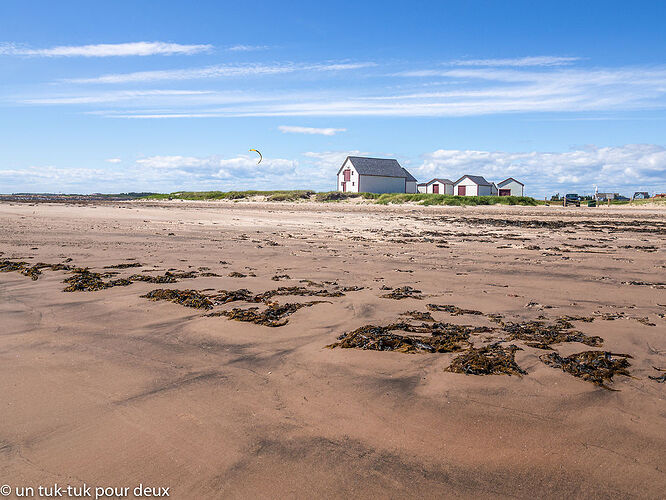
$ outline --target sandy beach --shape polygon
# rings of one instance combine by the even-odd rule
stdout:
[[[209,202],[12,203],[0,202],[0,261],[25,262],[24,268],[0,272],[0,483],[37,486],[50,484],[170,487],[170,498],[318,498],[323,497],[462,498],[661,498],[666,490],[666,384],[658,368],[666,369],[666,212],[663,208],[461,207],[386,206],[355,204]],[[598,384],[561,369],[562,359],[587,351],[602,351],[625,369]],[[512,374],[480,375],[450,371],[459,355],[499,353],[518,367]],[[362,348],[345,348],[346,335],[372,324],[385,340]],[[150,300],[153,290],[195,290],[198,302],[160,300]],[[437,335],[453,346],[436,353],[428,342]],[[397,338],[410,344],[395,350],[376,350]],[[31,275],[20,271],[42,262]],[[276,307],[297,304],[285,312]]]

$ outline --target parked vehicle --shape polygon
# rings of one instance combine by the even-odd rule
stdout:
[[[570,193],[572,194],[566,194],[564,198],[563,204],[564,206],[575,205],[576,207],[580,207],[581,206],[581,202],[580,198],[578,194]]]

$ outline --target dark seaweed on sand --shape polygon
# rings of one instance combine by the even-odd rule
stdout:
[[[457,316],[465,314],[472,315],[484,315],[481,311],[460,308],[456,306],[452,305],[447,305],[427,304],[427,308],[431,311],[441,311],[449,313],[454,316]]]
[[[147,275],[135,274],[127,278],[113,279],[105,282],[104,278],[108,278],[116,273],[107,272],[103,274],[91,271],[87,268],[74,268],[72,271],[73,275],[63,281],[63,282],[69,285],[64,289],[65,292],[86,291],[96,291],[117,286],[127,286],[136,281],[161,284],[168,283],[175,283],[184,278],[192,278],[196,277],[197,273],[193,271],[187,272],[171,272],[167,271],[164,275],[151,276]]]
[[[154,301],[164,300],[177,303],[187,307],[190,307],[200,309],[211,309],[213,305],[212,301],[205,295],[195,290],[155,289],[140,297],[147,298]]]
[[[662,383],[666,382],[666,369],[654,367],[653,365],[653,369],[658,371],[661,372],[665,372],[661,374],[663,375],[653,376],[649,375],[648,378],[657,381],[658,383]]]
[[[142,264],[137,262],[132,262],[134,263],[122,263],[114,265],[104,266],[104,269],[123,269],[140,267],[144,266]]]
[[[435,321],[430,312],[422,312],[414,310],[412,311],[408,311],[400,315],[406,316],[411,318],[415,320],[433,322]]]
[[[72,268],[66,264],[61,263],[59,264],[49,264],[41,262],[31,265],[29,263],[22,261],[0,260],[0,272],[19,272],[25,276],[29,277],[33,280],[38,280],[42,273],[41,270],[47,268],[53,270],[68,270]]]
[[[627,369],[630,365],[626,358],[632,359],[632,356],[625,354],[617,354],[605,351],[585,351],[565,357],[560,356],[557,352],[548,353],[540,356],[541,361],[547,365],[555,368],[559,368],[572,375],[591,382],[598,386],[602,387],[609,390],[613,390],[605,384],[605,381],[611,382],[614,375],[620,375],[631,376]]]
[[[509,340],[524,340],[527,346],[542,349],[550,350],[552,344],[564,342],[579,342],[589,346],[597,347],[603,345],[603,338],[596,336],[588,336],[579,331],[571,330],[573,326],[568,321],[558,320],[555,324],[549,325],[541,321],[530,321],[522,323],[506,323],[502,324],[502,329],[509,334]]]
[[[385,327],[370,325],[363,326],[351,332],[341,335],[336,342],[325,347],[330,348],[353,348],[366,350],[393,351],[408,353],[424,352],[435,353],[453,352],[462,350],[467,344],[469,333],[463,332],[444,334],[443,330],[440,335],[422,336],[399,335],[390,332],[394,330],[405,330],[406,324],[397,323]],[[425,323],[420,329],[431,331]]]
[[[222,304],[234,301],[246,301],[248,302],[253,301],[253,295],[249,290],[245,289],[239,289],[237,290],[219,290],[217,294],[213,297],[216,303]]]
[[[420,295],[421,291],[413,288],[409,286],[404,286],[397,288],[393,289],[390,293],[384,294],[379,297],[384,298],[399,300],[407,298],[412,298],[421,300],[424,296]]]
[[[222,311],[210,314],[208,316],[225,316],[231,319],[244,322],[250,322],[261,325],[271,327],[280,327],[286,325],[288,321],[287,317],[303,307],[309,307],[327,301],[313,301],[305,303],[287,303],[283,304],[273,303],[269,304],[267,308],[262,311],[257,307],[251,307],[246,309],[236,308],[229,311]]]
[[[112,285],[104,281],[102,275],[99,273],[89,271],[87,268],[78,268],[73,270],[74,274],[70,277],[65,279],[63,282],[69,285],[64,290],[65,292],[84,291],[95,291],[104,289],[114,285]]]
[[[324,289],[313,290],[300,286],[293,286],[289,287],[279,287],[276,289],[267,291],[256,295],[253,300],[255,302],[264,302],[275,296],[285,296],[289,295],[300,296],[337,297],[344,296],[344,293],[340,291],[331,291]]]
[[[514,345],[503,347],[498,343],[494,343],[480,348],[472,348],[457,356],[446,370],[451,372],[468,374],[469,375],[489,375],[493,374],[522,375],[528,373],[515,362],[515,352],[522,349]]]

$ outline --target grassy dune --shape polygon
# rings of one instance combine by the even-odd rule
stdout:
[[[378,204],[394,204],[415,203],[426,206],[439,205],[465,206],[502,204],[507,205],[538,205],[537,201],[530,197],[468,196],[456,196],[450,195],[418,193],[414,194],[398,193],[377,194],[373,193],[344,193],[336,191],[316,193],[309,190],[293,190],[259,191],[252,190],[248,191],[233,191],[227,192],[215,191],[193,192],[176,192],[168,194],[155,194],[145,197],[149,199],[215,200],[234,200],[249,199],[255,197],[263,197],[268,201],[284,201],[313,200],[323,202],[341,201],[353,198],[361,198],[373,201]]]
[[[248,191],[231,191],[227,192],[217,191],[211,191],[191,192],[183,191],[165,194],[154,194],[146,197],[146,199],[163,199],[202,200],[233,200],[248,199],[253,197],[262,196],[271,201],[294,201],[300,199],[308,199],[316,192],[309,190],[284,190],[266,191],[250,190]]]

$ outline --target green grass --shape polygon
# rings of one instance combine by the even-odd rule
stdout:
[[[537,201],[529,197],[503,196],[459,196],[438,194],[420,193],[413,194],[399,193],[393,193],[389,194],[382,194],[377,198],[376,203],[381,204],[401,204],[411,202],[416,202],[421,205],[428,206],[438,205],[459,206],[494,205],[494,204],[513,205],[526,205],[533,206],[537,205]]]
[[[246,199],[256,196],[264,196],[269,201],[296,201],[302,199],[309,199],[314,195],[316,201],[325,202],[341,201],[353,198],[361,198],[373,201],[378,204],[393,204],[416,203],[426,206],[440,205],[459,206],[490,205],[498,204],[509,205],[527,205],[534,206],[542,202],[529,197],[500,196],[458,196],[438,194],[420,193],[413,194],[399,193],[376,194],[372,193],[345,193],[336,191],[316,193],[309,190],[252,191],[233,191],[227,192],[215,191],[193,192],[176,192],[168,194],[153,194],[145,197],[148,199],[215,200],[229,200]]]
[[[320,202],[339,201],[348,199],[353,198],[376,199],[380,197],[380,195],[375,193],[359,193],[347,192],[332,191],[328,192],[323,192],[317,193],[315,199]]]
[[[155,194],[146,196],[146,199],[161,199],[204,200],[232,200],[245,199],[257,196],[264,196],[271,201],[294,201],[298,199],[307,199],[316,192],[308,190],[286,190],[264,191],[250,190],[248,191],[231,191],[227,192],[217,191],[213,191],[191,192],[183,191],[166,194]]]

